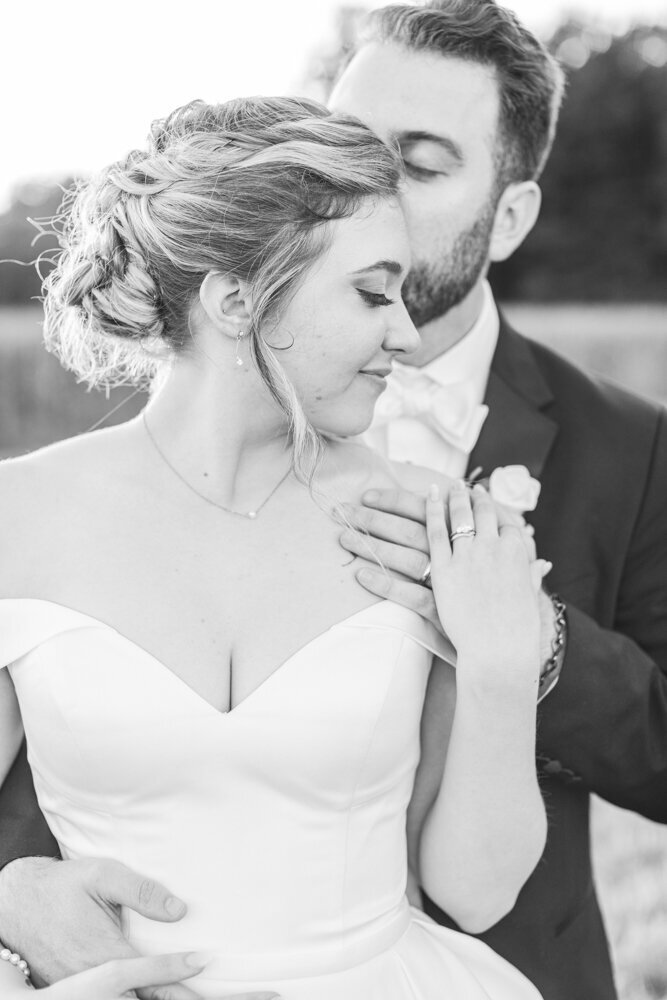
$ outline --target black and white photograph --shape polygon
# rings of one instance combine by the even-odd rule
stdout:
[[[0,1000],[122,1000],[667,1000],[667,0],[311,0],[85,4],[80,0],[11,2],[2,14],[0,206]]]

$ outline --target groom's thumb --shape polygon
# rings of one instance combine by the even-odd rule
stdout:
[[[95,888],[99,896],[110,903],[128,907],[147,918],[164,922],[177,921],[185,915],[187,909],[186,904],[158,882],[135,872],[119,862],[108,860],[96,862],[97,871],[95,881]]]

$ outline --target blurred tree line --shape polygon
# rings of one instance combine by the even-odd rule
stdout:
[[[640,26],[621,36],[571,20],[559,27],[548,44],[568,71],[568,86],[555,146],[543,177],[544,203],[539,223],[522,248],[508,261],[493,268],[492,281],[499,298],[532,301],[667,301],[667,28]],[[33,261],[38,252],[56,244],[52,237],[31,244],[37,231],[25,219],[54,215],[64,187],[29,184],[16,189],[9,209],[0,218],[0,260]],[[338,38],[328,51],[312,55],[306,87],[325,96],[344,48],[349,45],[363,8],[351,7],[341,9]],[[40,279],[33,268],[5,265],[0,268],[0,304],[22,304],[39,295]]]

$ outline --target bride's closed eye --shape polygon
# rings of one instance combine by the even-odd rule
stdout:
[[[393,305],[396,301],[395,299],[389,299],[384,293],[374,293],[367,290],[358,288],[357,290],[359,294],[366,303],[372,307],[385,306]]]

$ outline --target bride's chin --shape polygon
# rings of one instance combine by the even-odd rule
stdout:
[[[358,412],[348,412],[339,420],[331,420],[317,424],[313,422],[313,426],[323,438],[340,439],[356,437],[366,432],[371,425],[373,417],[373,408],[369,407],[362,412],[360,407]]]

